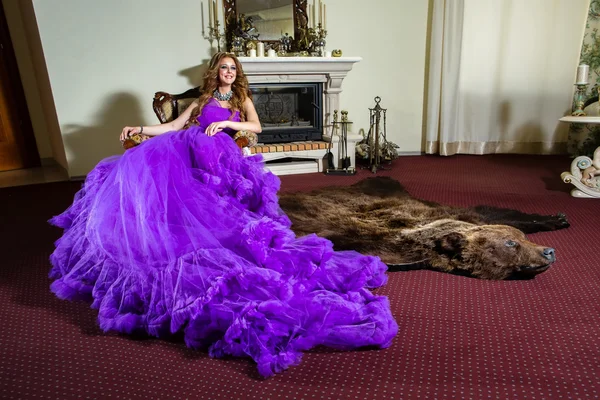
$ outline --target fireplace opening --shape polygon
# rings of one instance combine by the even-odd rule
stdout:
[[[261,122],[262,132],[258,135],[259,143],[266,144],[322,140],[322,122],[323,118],[322,103],[323,92],[322,83],[252,83],[250,87],[257,113]]]

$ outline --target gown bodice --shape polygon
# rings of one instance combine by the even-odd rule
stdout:
[[[199,125],[202,131],[205,131],[206,129],[211,123],[230,119],[230,117],[232,121],[239,122],[240,120],[240,115],[239,111],[235,111],[233,117],[231,117],[231,109],[224,107],[215,99],[211,98],[207,104],[204,107],[201,114],[197,118]],[[235,132],[234,130],[227,128],[222,131],[232,136]]]

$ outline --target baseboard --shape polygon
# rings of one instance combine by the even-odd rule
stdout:
[[[59,165],[54,158],[50,157],[46,157],[44,158],[40,158],[40,162],[42,167],[51,166],[55,166]]]

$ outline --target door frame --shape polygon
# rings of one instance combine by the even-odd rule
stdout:
[[[19,152],[23,161],[23,168],[37,167],[41,165],[41,162],[31,120],[22,82],[12,41],[8,27],[7,20],[2,1],[0,0],[0,42],[3,46],[2,53],[3,56],[1,61],[8,74],[8,90],[13,106],[5,117],[18,122],[17,127],[18,131],[14,132]]]

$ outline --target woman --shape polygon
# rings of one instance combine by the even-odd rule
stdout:
[[[232,55],[219,53],[212,59],[205,78],[201,97],[173,122],[149,127],[124,127],[121,139],[136,132],[157,136],[123,154],[103,160],[90,173],[70,208],[50,221],[65,230],[52,255],[51,290],[62,299],[88,299],[98,311],[101,329],[129,333],[140,331],[159,337],[182,331],[188,347],[207,348],[212,356],[250,356],[255,360],[262,375],[269,376],[299,362],[302,351],[318,345],[349,349],[365,346],[388,347],[398,330],[385,297],[373,295],[367,288],[379,287],[386,282],[385,265],[377,258],[350,252],[333,252],[331,242],[312,234],[297,239],[290,229],[290,222],[278,206],[279,179],[265,170],[260,156],[244,157],[229,135],[240,128],[260,132],[260,123],[248,94],[248,84],[238,60]]]

